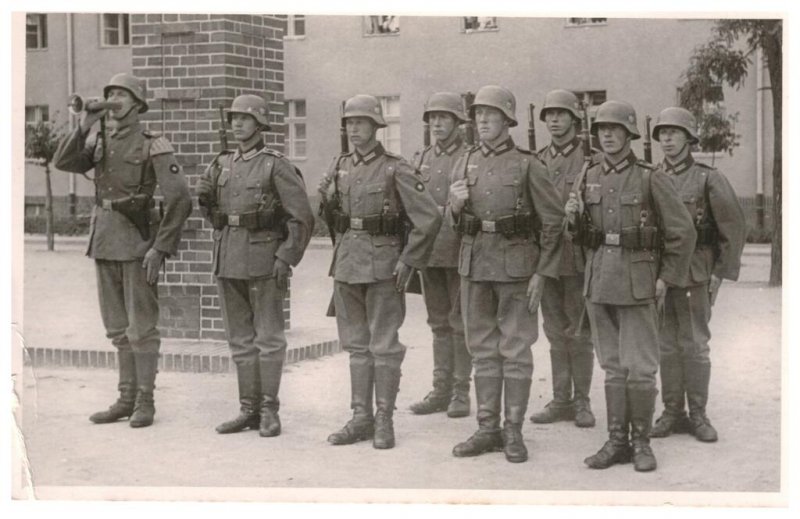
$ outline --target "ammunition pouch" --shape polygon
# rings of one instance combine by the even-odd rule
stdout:
[[[715,225],[708,223],[696,225],[697,239],[696,244],[698,247],[703,246],[716,246],[719,242],[719,236]]]
[[[525,213],[503,216],[494,221],[486,220],[482,220],[468,213],[463,213],[458,224],[458,229],[461,233],[472,236],[476,235],[478,232],[493,233],[499,233],[508,239],[517,236],[530,236],[535,235],[534,230],[534,220],[531,213]]]
[[[337,233],[344,233],[348,230],[364,231],[371,235],[398,235],[405,232],[405,228],[402,217],[399,213],[385,213],[369,215],[358,217],[353,217],[337,210],[334,216],[334,228]]]
[[[113,210],[122,214],[135,226],[141,237],[145,241],[150,240],[150,223],[151,211],[155,206],[155,200],[148,194],[139,193],[116,199],[106,199],[96,198],[96,204],[101,207],[107,210]]]
[[[282,230],[283,224],[283,218],[281,218],[281,211],[269,210],[260,210],[238,214],[227,214],[213,208],[210,213],[210,218],[213,228],[220,231],[226,227],[240,227],[245,228],[251,231],[260,230]]]
[[[581,241],[580,244],[585,247],[592,249],[596,249],[603,245],[610,246],[617,246],[628,249],[635,250],[639,250],[648,249],[652,250],[660,248],[660,234],[657,227],[651,226],[635,226],[623,228],[620,233],[605,233],[594,225],[588,224],[584,228],[580,234]]]

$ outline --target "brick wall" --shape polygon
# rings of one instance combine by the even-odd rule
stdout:
[[[283,152],[283,36],[286,24],[286,16],[205,14],[133,14],[131,21],[133,74],[147,81],[150,110],[143,118],[149,129],[163,134],[172,144],[192,188],[200,175],[219,151],[219,105],[229,107],[234,97],[243,93],[260,94],[269,100],[271,130],[265,140],[270,148]],[[159,287],[162,304],[161,322],[165,336],[198,339],[224,339],[224,331],[218,296],[212,273],[212,229],[199,212],[195,198],[195,208],[185,227],[177,258],[167,262],[166,275]],[[287,328],[289,324],[289,294],[283,302]],[[231,135],[228,146],[234,146]]]

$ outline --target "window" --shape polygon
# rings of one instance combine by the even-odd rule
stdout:
[[[568,18],[565,26],[570,27],[592,26],[601,25],[607,25],[607,18]]]
[[[289,158],[294,159],[306,159],[306,154],[307,137],[306,130],[306,100],[287,100],[286,135],[286,148]]]
[[[364,16],[364,35],[380,35],[395,34],[399,33],[399,17],[391,15],[376,15],[372,16]]]
[[[101,24],[102,46],[126,46],[130,44],[130,27],[128,14],[111,14],[105,13],[100,16]]]
[[[25,202],[25,217],[36,217],[44,215],[45,211],[45,203],[29,202]]]
[[[401,135],[400,112],[400,96],[388,96],[386,97],[379,97],[384,117],[387,127],[377,131],[377,138],[387,150],[393,153],[401,154]]]
[[[498,29],[496,17],[481,17],[471,16],[471,17],[462,17],[463,31],[466,33],[489,31],[494,31]]]
[[[25,107],[25,117],[26,137],[29,137],[28,133],[39,123],[49,121],[49,106],[45,105],[30,105]]]
[[[578,98],[581,102],[586,103],[591,111],[592,108],[596,108],[603,103],[607,101],[607,94],[605,90],[600,90],[596,91],[572,91]]]
[[[305,27],[306,19],[305,15],[288,15],[287,22],[286,39],[299,39],[305,37],[306,32]]]
[[[47,49],[47,14],[26,14],[26,49]]]

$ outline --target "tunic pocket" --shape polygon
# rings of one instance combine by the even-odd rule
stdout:
[[[630,252],[631,280],[633,295],[635,299],[650,299],[655,297],[656,267],[656,256],[654,252],[647,250],[635,250]]]
[[[641,214],[642,196],[640,192],[632,192],[630,193],[623,193],[620,195],[621,217],[621,226],[626,227],[639,224]]]
[[[377,280],[384,280],[389,279],[393,276],[394,270],[400,255],[400,239],[396,236],[377,235],[371,237],[373,248],[373,274]]]
[[[504,253],[505,266],[507,275],[514,278],[526,278],[532,276],[536,267],[534,255],[535,254],[533,241],[527,240],[516,242],[509,242],[505,244]]]

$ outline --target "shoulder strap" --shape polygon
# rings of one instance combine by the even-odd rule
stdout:
[[[149,134],[145,134],[145,138],[144,143],[142,147],[142,162],[140,174],[139,184],[137,188],[137,194],[141,192],[145,181],[146,172],[149,164],[151,163],[150,158],[150,149],[152,142]]]

